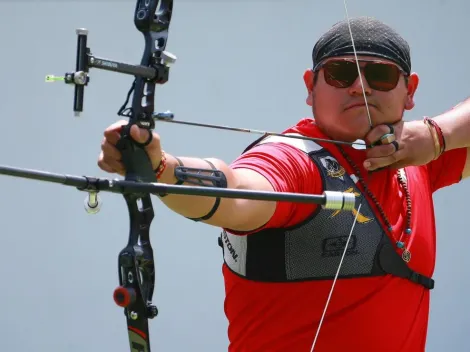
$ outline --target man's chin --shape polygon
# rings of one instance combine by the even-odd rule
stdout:
[[[348,130],[344,131],[342,135],[342,140],[351,143],[356,141],[357,140],[364,140],[370,130],[370,126],[367,124],[362,123],[355,125],[357,126],[353,126]]]
[[[368,129],[363,134],[359,134],[343,133],[332,132],[327,134],[332,140],[336,140],[344,142],[351,143],[355,142],[359,140],[365,140],[365,136],[367,135]]]
[[[336,140],[345,142],[352,143],[359,139],[365,140],[364,139],[370,129],[367,117],[366,118],[366,122],[362,117],[361,119],[357,118],[357,122],[353,122],[349,119],[345,119],[344,121],[334,125],[329,124],[325,125],[318,121],[315,121],[317,125],[323,133],[333,140]]]

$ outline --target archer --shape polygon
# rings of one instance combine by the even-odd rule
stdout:
[[[159,195],[162,202],[178,214],[223,229],[219,244],[224,248],[224,276],[227,296],[225,309],[229,325],[230,351],[309,351],[322,328],[315,351],[387,351],[416,352],[425,350],[430,293],[434,285],[432,277],[435,263],[436,232],[432,196],[437,190],[459,182],[470,175],[470,98],[439,116],[408,122],[403,121],[404,110],[412,110],[420,78],[411,70],[410,46],[396,31],[378,20],[362,17],[349,21],[355,38],[353,43],[347,21],[338,22],[320,38],[313,49],[313,65],[303,76],[307,92],[306,103],[311,107],[314,118],[304,118],[283,132],[305,136],[352,142],[362,138],[370,147],[363,151],[340,145],[276,137],[261,138],[248,147],[241,156],[230,164],[218,159],[176,157],[162,150],[159,135],[154,132],[146,150],[152,162],[158,182],[172,184],[184,182],[184,167],[200,169],[202,174],[211,175],[217,171],[224,178],[204,181],[206,185],[239,189],[320,194],[324,189],[355,193],[362,207],[351,212],[331,212],[310,204],[199,197],[195,203],[190,195]],[[122,120],[106,129],[98,164],[104,171],[125,175],[116,146]],[[141,143],[149,140],[148,131],[132,126],[132,138]],[[327,312],[325,305],[339,264],[341,269]],[[344,261],[339,262],[347,242]],[[180,170],[179,178],[175,176],[175,170]]]

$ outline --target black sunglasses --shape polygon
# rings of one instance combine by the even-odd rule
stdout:
[[[372,89],[380,91],[389,91],[393,89],[397,86],[401,74],[407,77],[407,73],[398,66],[392,63],[374,60],[359,60],[359,62],[365,62],[365,65],[361,69],[364,73],[365,78],[368,84]],[[323,68],[324,74],[324,78],[327,84],[337,88],[345,88],[349,87],[355,82],[358,77],[358,70],[356,61],[353,59],[333,59],[318,66],[314,71],[318,71]]]

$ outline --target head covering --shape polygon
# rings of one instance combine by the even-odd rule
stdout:
[[[357,54],[362,55],[374,56],[380,58],[388,59],[399,65],[406,73],[410,74],[411,70],[411,65],[410,48],[406,40],[399,35],[396,31],[384,23],[374,18],[368,17],[358,17],[350,19],[351,29]],[[337,23],[321,37],[315,45],[312,52],[313,65],[314,69],[325,59],[338,56],[353,55],[354,53],[352,42],[347,19]]]

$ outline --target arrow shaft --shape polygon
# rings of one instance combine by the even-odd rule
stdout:
[[[241,132],[261,135],[270,136],[276,136],[288,138],[306,140],[318,142],[322,142],[338,144],[354,146],[359,146],[364,147],[364,143],[350,142],[334,140],[319,138],[308,137],[300,135],[291,135],[273,132],[244,128],[234,127],[221,125],[209,124],[194,122],[179,120],[170,119],[161,117],[162,115],[157,113],[153,115],[156,121],[165,122],[183,125],[216,129],[223,130]]]

